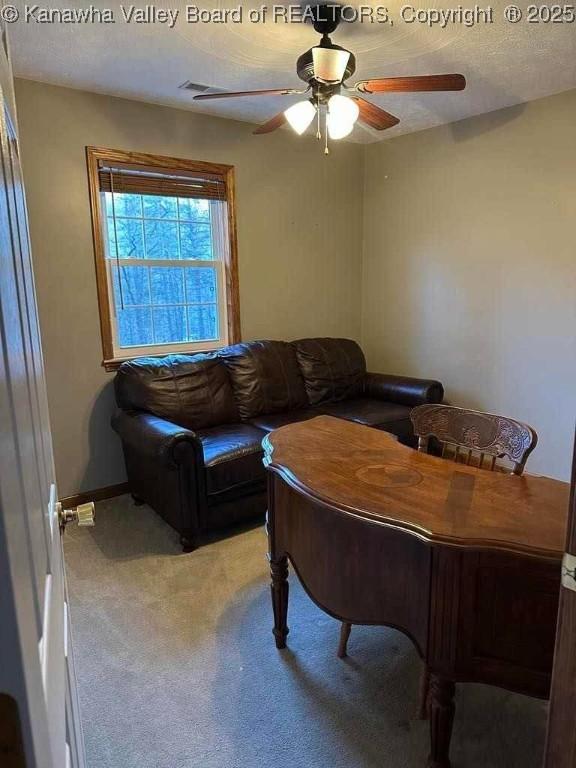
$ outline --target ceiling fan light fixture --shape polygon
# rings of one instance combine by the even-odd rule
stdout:
[[[334,140],[340,139],[350,134],[359,115],[359,107],[355,101],[347,97],[336,94],[329,99],[328,104],[327,127],[330,138]]]
[[[297,134],[302,135],[309,126],[316,115],[316,107],[308,100],[303,100],[293,105],[285,110],[284,114],[288,122]]]
[[[333,140],[338,140],[347,136],[352,132],[354,125],[352,122],[340,121],[328,112],[326,123],[328,135]]]
[[[328,108],[330,113],[338,120],[350,122],[354,124],[358,118],[359,114],[359,108],[357,102],[348,97],[337,94],[331,97],[328,102]]]
[[[349,51],[337,48],[317,46],[312,49],[313,62],[315,79],[321,82],[328,83],[340,83],[345,75],[346,69],[350,55]]]

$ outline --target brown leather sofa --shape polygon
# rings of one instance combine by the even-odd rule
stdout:
[[[409,413],[413,405],[442,402],[443,388],[440,382],[366,372],[364,353],[353,340],[325,338],[294,341],[259,341],[237,344],[212,354],[172,355],[162,358],[142,358],[121,364],[114,381],[118,410],[111,423],[122,440],[130,488],[136,503],[146,502],[179,532],[185,551],[197,547],[202,532],[264,514],[266,507],[266,478],[262,460],[261,440],[269,431],[289,423],[328,414],[392,432],[408,445],[415,443]]]

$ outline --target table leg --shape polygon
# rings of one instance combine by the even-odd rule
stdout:
[[[453,682],[433,674],[430,678],[429,705],[430,732],[431,738],[431,750],[428,762],[428,768],[450,768],[449,753],[450,743],[455,710],[454,698],[455,686]]]
[[[347,654],[347,646],[348,640],[350,636],[351,630],[352,625],[347,622],[342,622],[340,632],[340,639],[337,654],[338,658],[346,658]]]
[[[287,557],[282,557],[277,559],[270,559],[271,585],[271,592],[274,620],[274,627],[273,632],[277,648],[282,649],[286,647],[286,640],[289,630],[287,624],[287,617],[289,586],[287,578],[288,576],[288,564]]]
[[[422,720],[428,719],[429,705],[430,675],[430,671],[427,665],[424,665],[421,676],[420,683],[419,699],[418,718]]]

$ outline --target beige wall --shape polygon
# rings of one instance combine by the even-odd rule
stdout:
[[[253,126],[168,108],[18,80],[16,87],[22,158],[27,195],[60,496],[122,482],[126,478],[119,443],[108,424],[113,407],[110,375],[101,368],[101,351],[84,149],[87,144],[232,164],[236,166],[242,338],[294,338],[310,335],[339,335],[360,337],[360,301],[363,151],[360,147],[342,143],[327,160],[314,140],[301,139],[281,130],[277,135],[252,137]]]
[[[451,402],[523,418],[537,429],[541,439],[528,470],[567,479],[576,407],[576,156],[572,134],[576,118],[576,91],[363,148],[343,143],[325,160],[314,141],[297,138],[284,131],[267,137],[251,137],[251,126],[157,106],[17,80],[16,91],[60,494],[65,495],[123,481],[124,470],[120,447],[108,424],[113,405],[110,375],[102,367],[84,153],[87,144],[232,163],[237,169],[241,309],[243,338],[292,338],[313,334],[340,335],[361,338],[371,369],[441,378]]]
[[[531,103],[367,147],[364,205],[364,246],[362,306],[362,340],[371,367],[392,372],[437,377],[447,384],[447,398],[454,403],[510,415],[532,424],[541,438],[527,470],[568,480],[576,409],[576,159],[574,136],[576,120],[576,90]]]

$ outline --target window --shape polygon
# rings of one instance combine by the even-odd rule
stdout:
[[[105,368],[112,370],[123,360],[146,355],[213,350],[239,340],[238,292],[234,209],[233,167],[87,147],[87,156],[91,198],[96,267]]]

